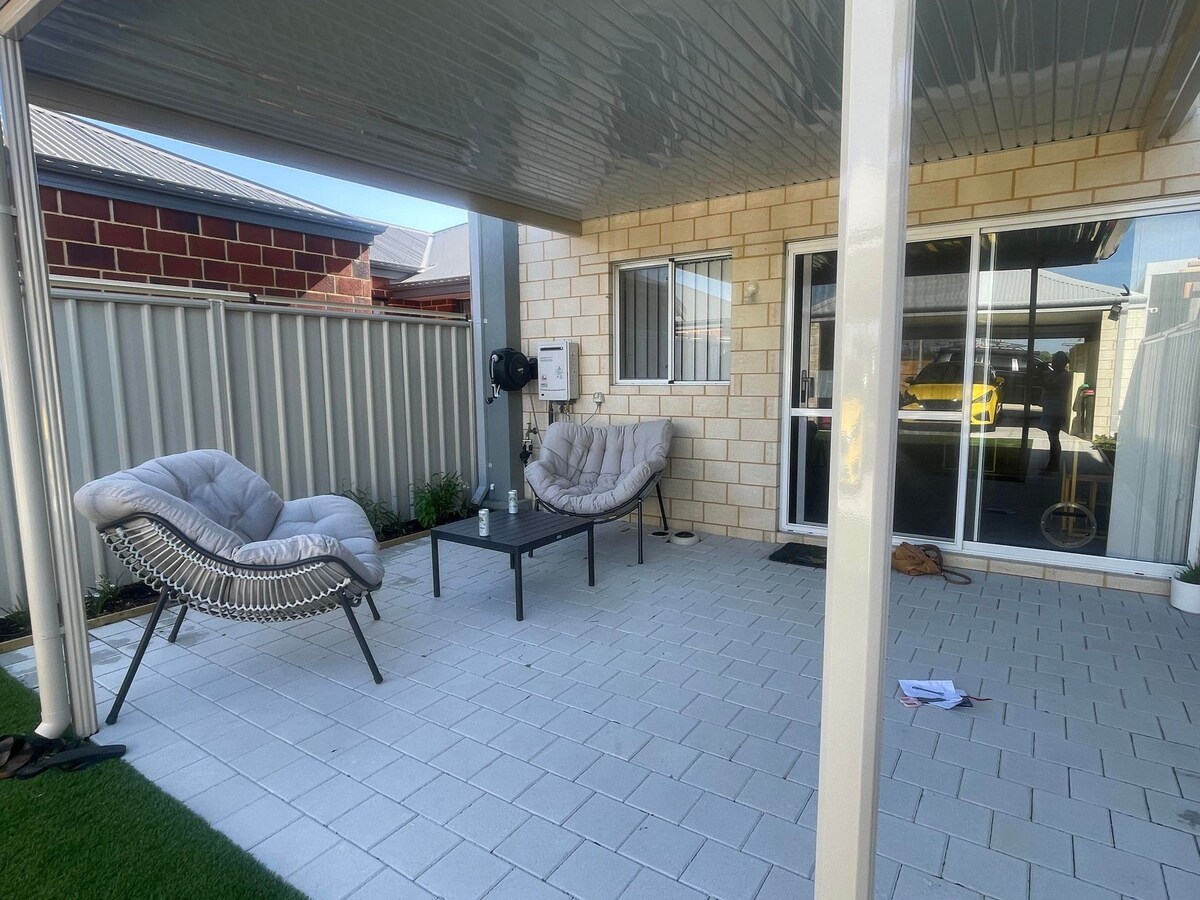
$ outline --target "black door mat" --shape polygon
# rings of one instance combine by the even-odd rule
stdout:
[[[826,567],[826,548],[798,543],[785,543],[769,555],[769,559],[773,561],[822,569]]]

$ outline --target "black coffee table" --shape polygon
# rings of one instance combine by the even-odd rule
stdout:
[[[481,536],[478,532],[478,520],[473,518],[435,527],[430,531],[434,598],[440,597],[439,541],[448,541],[506,553],[515,575],[515,612],[517,621],[523,621],[522,554],[584,532],[588,534],[588,586],[595,586],[594,561],[594,533],[592,520],[584,520],[538,511],[526,510],[515,514],[499,511],[491,512],[489,535]]]

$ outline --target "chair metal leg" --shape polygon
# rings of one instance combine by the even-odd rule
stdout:
[[[643,504],[640,498],[637,504],[637,533],[638,555],[638,565],[643,564],[644,559],[643,552],[643,536],[642,532],[643,526]]]
[[[376,684],[381,683],[383,679],[364,637],[353,611],[349,598],[344,593],[339,600],[346,614],[347,618]]]
[[[663,496],[661,490],[661,483],[656,481],[655,488],[659,506],[662,525],[663,530],[669,532],[669,528]]]
[[[177,617],[168,638],[169,643],[175,643],[182,624],[184,620],[188,607],[186,603],[181,601]]]
[[[170,595],[165,589],[160,595],[159,600],[148,621],[142,637],[136,650],[121,687],[106,720],[107,724],[111,725],[116,723],[118,716],[157,624]]]
[[[373,618],[376,621],[380,620],[380,615],[379,613],[371,592],[366,592],[365,597]]]

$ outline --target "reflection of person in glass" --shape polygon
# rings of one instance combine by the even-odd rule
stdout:
[[[1058,351],[1052,357],[1049,371],[1043,381],[1042,411],[1041,426],[1047,433],[1049,441],[1049,460],[1041,473],[1053,473],[1059,471],[1061,450],[1060,433],[1066,425],[1069,415],[1072,378],[1069,369],[1069,355],[1063,351]]]

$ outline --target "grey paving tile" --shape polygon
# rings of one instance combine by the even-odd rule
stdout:
[[[1046,868],[1059,870],[1069,875],[1073,873],[1073,862],[1071,836],[1065,832],[1040,824],[1008,816],[1002,813],[996,813],[993,820],[990,845],[992,849]]]
[[[914,868],[903,866],[900,870],[892,895],[892,900],[929,900],[936,897],[940,900],[983,900],[982,894],[949,882]]]
[[[1000,765],[1000,779],[1066,796],[1069,792],[1068,771],[1066,766],[1044,760],[1007,751],[1002,751]]]
[[[815,863],[816,835],[814,830],[768,815],[763,815],[742,847],[743,851],[806,878],[811,878]]]
[[[383,868],[379,861],[364,851],[345,841],[339,841],[326,851],[304,865],[289,876],[289,881],[309,896],[325,898],[340,898],[351,894],[354,890],[367,882]]]
[[[494,849],[496,855],[543,879],[558,867],[582,841],[577,835],[537,817],[529,819]]]
[[[603,755],[574,781],[579,784],[618,800],[624,800],[651,774],[648,770],[613,756]]]
[[[1189,898],[1200,897],[1200,876],[1170,867],[1164,867],[1164,874],[1167,887],[1168,896],[1176,900],[1180,898]]]
[[[464,900],[479,900],[495,886],[511,871],[511,867],[496,857],[472,845],[464,843],[457,846],[429,868],[417,879],[417,883],[439,896],[448,897]]]
[[[1161,862],[1172,867],[1200,874],[1200,855],[1194,834],[1113,812],[1112,823],[1115,848]]]
[[[351,895],[349,900],[433,900],[432,895],[404,876],[393,870],[385,868]]]
[[[553,773],[548,773],[516,798],[515,803],[522,808],[541,817],[560,824],[568,818],[593,792],[563,779]]]
[[[642,868],[621,895],[621,900],[704,900],[704,896],[690,888],[649,868]]]
[[[501,756],[469,779],[469,783],[505,800],[512,800],[541,777],[544,771],[528,763],[510,756]]]
[[[677,824],[682,821],[703,794],[701,790],[655,773],[649,776],[626,800],[628,804]]]
[[[1113,840],[1109,809],[1099,806],[1035,789],[1033,793],[1033,821],[1060,831],[1072,833],[1102,843],[1112,845]]]
[[[268,868],[281,875],[287,877],[312,860],[321,855],[338,843],[338,838],[326,828],[310,819],[301,817],[252,847],[252,854]]]
[[[986,846],[989,841],[993,812],[987,808],[932,792],[921,795],[915,819],[917,823],[965,840]]]
[[[655,736],[629,760],[636,764],[672,778],[679,778],[699,755],[699,751],[673,743]]]
[[[956,796],[959,791],[963,775],[963,768],[957,765],[924,757],[913,753],[901,752],[900,758],[891,777],[951,796]]]
[[[1072,770],[1070,774],[1070,796],[1075,799],[1116,810],[1141,818],[1148,818],[1145,789],[1113,778],[1108,778],[1079,770]]]
[[[486,895],[486,900],[571,900],[566,894],[521,870],[513,869]]]
[[[441,775],[403,800],[403,805],[426,818],[443,825],[461,812],[483,795],[482,791],[448,775]]]
[[[530,759],[531,763],[569,780],[574,780],[601,756],[600,752],[563,738],[559,738]]]
[[[754,900],[812,900],[815,888],[812,881],[803,878],[778,867],[773,866]]]
[[[299,812],[276,797],[267,794],[218,821],[217,828],[235,843],[244,848],[252,847],[283,828],[300,817]]]
[[[736,848],[741,847],[761,817],[761,813],[757,810],[712,794],[703,794],[682,820],[682,826]]]
[[[328,824],[333,832],[365,849],[370,848],[414,818],[415,814],[397,802],[379,794],[375,794],[353,807]]]
[[[1162,867],[1153,861],[1075,836],[1074,842],[1076,873],[1077,878],[1138,900],[1163,900],[1167,897]]]
[[[1058,872],[1033,865],[1031,867],[1030,900],[1119,900],[1119,895],[1098,886]]]
[[[947,837],[945,833],[886,814],[881,814],[878,819],[877,834],[878,852],[883,856],[934,875],[938,874],[941,870],[946,851]]]
[[[1029,865],[1025,862],[971,843],[952,838],[949,843],[943,874],[944,879],[1001,900],[1024,900],[1028,897],[1029,875]]]
[[[416,817],[371,848],[371,854],[411,880],[416,878],[459,843],[461,839],[452,832],[421,817]]]
[[[677,879],[704,842],[704,838],[691,831],[653,816],[645,816],[619,848],[620,854],[671,877]]]
[[[563,823],[564,827],[595,843],[612,850],[617,849],[646,817],[646,813],[601,794],[593,794]]]
[[[549,877],[549,882],[579,900],[616,900],[635,877],[639,869],[637,864],[593,843],[584,842]]]
[[[1032,791],[1027,787],[972,771],[966,771],[964,775],[958,798],[998,811],[1002,811],[1015,816],[1028,818],[1031,813]]]
[[[446,824],[449,829],[486,850],[492,850],[530,817],[528,813],[508,803],[489,795],[483,795]]]
[[[1102,751],[1104,773],[1108,778],[1137,785],[1168,794],[1178,794],[1180,790],[1172,767],[1139,759],[1112,751]]]
[[[799,816],[812,793],[811,789],[756,770],[737,797],[738,802],[794,822]]]
[[[770,867],[765,863],[710,840],[705,843],[683,872],[681,881],[719,900],[752,900],[765,880]]]

